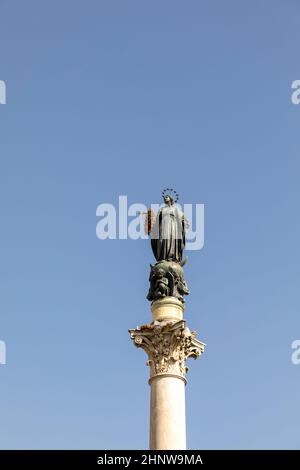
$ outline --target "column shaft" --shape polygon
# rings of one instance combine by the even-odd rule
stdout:
[[[165,376],[154,376],[150,382],[151,389],[150,410],[150,449],[155,450],[173,450],[177,449],[186,450],[186,434],[185,411],[185,383],[183,379],[179,377]]]

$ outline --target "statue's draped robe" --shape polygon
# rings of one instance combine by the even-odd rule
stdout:
[[[155,223],[151,233],[151,244],[154,255],[157,261],[166,260],[180,262],[182,261],[182,254],[185,244],[185,220],[184,215],[178,207],[173,205],[170,206],[166,205],[160,209],[157,215]]]

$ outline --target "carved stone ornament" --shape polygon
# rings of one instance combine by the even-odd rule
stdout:
[[[142,326],[134,330],[129,330],[132,339],[137,347],[141,347],[148,355],[147,365],[150,366],[150,378],[157,375],[163,374],[167,374],[179,376],[184,379],[188,369],[185,364],[186,358],[191,357],[195,359],[203,353],[205,345],[200,341],[196,339],[196,332],[191,332],[187,326],[184,320],[176,322],[170,322],[164,321],[158,322],[154,322],[154,324]]]

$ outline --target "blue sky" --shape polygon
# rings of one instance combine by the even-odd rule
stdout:
[[[300,3],[294,0],[163,1],[29,0],[25,2],[0,0],[0,79],[7,83],[7,104],[0,107],[0,153],[1,255],[0,338],[7,344],[7,364],[0,366],[0,448],[7,449],[63,448],[72,449],[142,449],[148,447],[149,403],[148,373],[144,351],[134,349],[127,330],[150,320],[147,298],[149,264],[154,261],[148,240],[99,240],[96,236],[96,207],[105,201],[116,205],[120,194],[128,195],[128,202],[160,202],[161,189],[170,185],[179,191],[182,203],[205,203],[205,244],[203,250],[191,253],[185,270],[191,293],[185,305],[188,324],[208,346],[200,361],[191,363],[186,391],[188,448],[300,448],[299,366],[291,364],[291,342],[300,338],[299,155],[300,106],[291,104],[291,83],[300,78],[299,55],[299,25]]]

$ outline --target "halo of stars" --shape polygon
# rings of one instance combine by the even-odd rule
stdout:
[[[179,195],[177,191],[175,189],[171,188],[164,188],[162,192],[162,197],[164,198],[167,194],[172,196],[175,204],[179,199]]]

